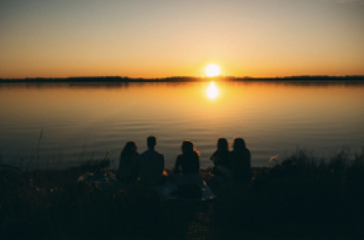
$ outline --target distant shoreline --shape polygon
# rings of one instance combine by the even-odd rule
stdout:
[[[104,77],[80,77],[58,78],[34,78],[12,79],[0,79],[0,83],[105,83],[109,82],[120,83],[130,83],[134,82],[138,83],[159,82],[208,82],[212,81],[221,82],[364,82],[364,76],[294,76],[286,77],[264,78],[242,77],[178,77],[156,78],[141,78],[119,77],[118,76],[112,77]]]

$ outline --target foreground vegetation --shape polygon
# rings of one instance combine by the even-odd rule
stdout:
[[[257,238],[364,238],[364,190],[364,154],[356,156],[351,161],[344,151],[329,159],[318,159],[301,151],[273,168],[253,168],[254,176],[251,184],[234,182],[222,176],[214,176],[209,168],[202,170],[203,178],[218,197],[214,200],[206,202],[162,202],[154,190],[137,183],[125,191],[121,183],[113,184],[110,188],[101,190],[97,185],[77,182],[78,177],[87,172],[96,172],[105,165],[89,165],[64,171],[41,171],[23,172],[18,169],[1,165],[0,170],[0,235],[2,239],[13,238],[111,238],[117,239],[146,238]]]

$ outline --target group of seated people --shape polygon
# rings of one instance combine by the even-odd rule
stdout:
[[[164,164],[164,156],[155,150],[155,147],[157,142],[155,136],[149,136],[147,139],[148,150],[141,154],[137,153],[137,144],[133,141],[128,141],[121,153],[117,174],[120,181],[135,181],[139,177],[141,182],[150,185],[158,185],[163,178]],[[250,152],[246,147],[244,140],[241,138],[234,138],[233,151],[229,151],[229,146],[228,141],[224,138],[219,138],[217,145],[217,149],[210,158],[214,164],[213,174],[222,174],[227,173],[233,177],[236,181],[250,181],[252,176],[251,171],[251,157]],[[188,140],[183,141],[181,148],[183,152],[178,156],[175,164],[174,173],[184,175],[199,174],[200,170],[199,157],[199,152],[195,150],[193,142]]]

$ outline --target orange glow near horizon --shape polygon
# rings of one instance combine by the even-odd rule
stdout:
[[[25,56],[23,59],[15,64],[11,61],[1,62],[2,67],[0,70],[0,78],[35,78],[39,77],[46,78],[56,78],[79,77],[118,76],[136,78],[160,78],[176,76],[184,76],[201,77],[206,75],[210,77],[217,75],[214,73],[206,73],[204,67],[204,61],[199,62],[187,59],[175,59],[176,65],[169,61],[165,61],[157,60],[153,62],[152,60],[146,64],[134,61],[119,61],[115,59],[114,61],[103,61],[101,57],[100,60],[92,61],[61,59],[52,59],[46,62],[34,61],[29,57]],[[284,61],[281,59],[270,59],[267,57],[259,62],[249,62],[229,61],[223,62],[224,68],[223,76],[228,76],[243,77],[247,76],[252,77],[274,77],[297,76],[307,75],[316,76],[322,75],[335,76],[358,75],[364,75],[364,68],[358,67],[354,58],[342,63],[338,62],[334,64],[323,62],[306,60],[296,61]]]

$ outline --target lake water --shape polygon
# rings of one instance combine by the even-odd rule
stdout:
[[[256,82],[216,82],[212,87],[210,82],[196,82],[194,83],[169,83],[71,84],[0,84],[0,151],[3,162],[23,167],[31,166],[61,168],[76,164],[87,159],[103,158],[107,153],[114,161],[111,168],[116,168],[119,154],[127,141],[132,140],[137,141],[139,153],[146,150],[146,136],[155,135],[158,140],[156,149],[165,155],[167,166],[172,166],[180,150],[181,142],[186,139],[192,140],[200,154],[201,166],[213,166],[209,158],[215,149],[218,137],[226,137],[231,144],[233,138],[238,136],[244,138],[248,147],[252,152],[252,166],[269,166],[269,159],[277,154],[282,158],[296,151],[297,147],[322,155],[334,154],[343,148],[349,148],[352,153],[360,153],[364,144],[364,83],[347,84],[341,83],[278,83]]]

